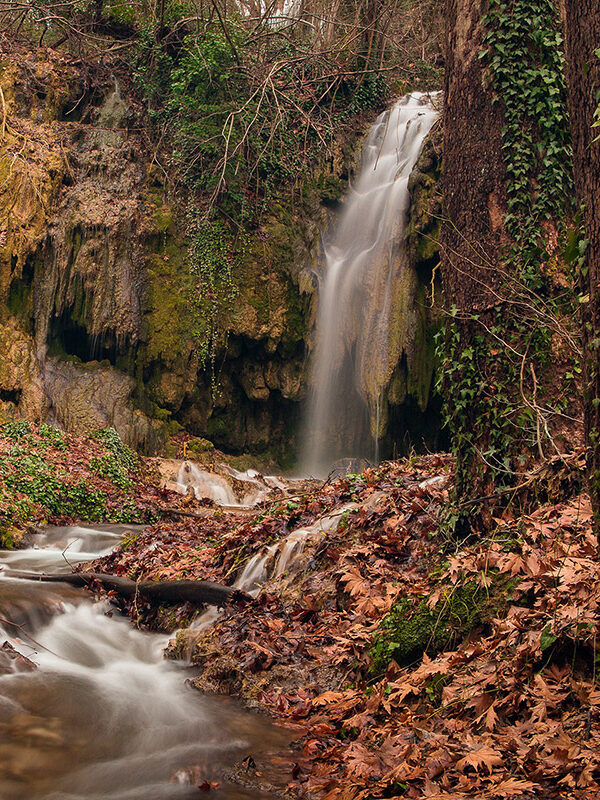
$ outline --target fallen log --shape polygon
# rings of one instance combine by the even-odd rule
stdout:
[[[125,598],[132,598],[138,595],[152,602],[172,604],[187,602],[197,605],[207,605],[223,606],[230,602],[248,602],[252,600],[251,596],[239,589],[208,581],[183,580],[179,581],[135,581],[125,578],[103,573],[91,573],[41,574],[11,571],[11,577],[43,582],[65,583],[78,587],[92,586],[96,582],[100,583],[105,590],[112,591]]]

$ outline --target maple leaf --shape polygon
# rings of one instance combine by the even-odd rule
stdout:
[[[500,754],[488,746],[484,746],[476,750],[473,750],[457,762],[456,767],[463,771],[469,766],[473,768],[477,771],[481,768],[485,767],[490,774],[494,766],[499,766],[503,764],[503,760]]]
[[[513,575],[524,573],[526,568],[525,563],[521,555],[517,553],[511,553],[503,555],[498,558],[495,565],[499,570],[501,572],[507,572]]]
[[[499,719],[494,708],[494,704],[492,704],[485,714],[485,725],[488,730],[493,731],[497,726],[499,722]]]
[[[360,573],[354,566],[345,572],[342,576],[342,580],[345,584],[350,594],[354,597],[368,592],[369,585]]]
[[[503,797],[513,797],[517,795],[521,795],[526,792],[530,792],[535,789],[539,788],[539,785],[531,781],[513,778],[510,778],[502,781],[498,784],[494,785],[492,792],[494,797],[498,796]]]
[[[332,703],[336,703],[347,696],[346,693],[342,692],[327,691],[312,700],[313,706],[327,705]]]

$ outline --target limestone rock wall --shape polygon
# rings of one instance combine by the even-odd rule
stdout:
[[[392,333],[402,344],[401,353],[390,379],[381,410],[380,419],[381,446],[384,453],[393,455],[424,443],[430,448],[435,449],[445,446],[446,442],[440,431],[440,400],[434,393],[435,353],[435,334],[440,325],[443,303],[441,279],[438,273],[439,257],[439,235],[442,210],[439,190],[442,158],[442,128],[438,121],[426,140],[420,157],[409,181],[409,188],[411,196],[406,237],[408,264],[403,283],[397,290],[401,292],[404,311]]]
[[[83,71],[55,53],[41,49],[0,58],[0,86],[7,121],[0,142],[0,416],[51,419],[76,432],[113,424],[130,444],[149,450],[158,450],[168,434],[182,425],[233,452],[267,450],[279,458],[292,451],[294,430],[305,385],[306,339],[313,312],[313,286],[302,272],[318,248],[319,232],[328,213],[320,199],[331,194],[331,176],[340,173],[344,159],[322,165],[321,173],[275,205],[250,243],[236,276],[237,293],[231,315],[227,345],[218,356],[218,391],[200,367],[193,335],[184,233],[167,198],[164,176],[156,166],[139,124],[139,110],[118,78],[109,74],[95,76],[93,86]]]
[[[228,322],[229,336],[216,361],[217,389],[200,366],[190,305],[190,272],[187,264],[184,231],[166,191],[164,175],[157,166],[139,120],[143,118],[124,77],[98,73],[93,79],[78,65],[42,48],[30,52],[0,56],[1,112],[6,121],[0,132],[0,418],[50,419],[77,433],[112,424],[129,444],[151,452],[160,450],[169,434],[182,426],[229,452],[255,451],[283,461],[292,458],[307,380],[307,362],[316,310],[315,293],[322,235],[343,192],[361,143],[358,131],[354,143],[341,142],[337,152],[300,186],[282,193],[251,238],[235,276],[237,292]],[[432,366],[429,330],[431,315],[424,312],[424,284],[430,279],[435,247],[424,254],[422,233],[431,223],[430,204],[438,160],[431,158],[415,179],[415,206],[411,223],[416,248],[410,293],[411,315],[409,345],[391,379],[385,423],[394,436],[394,409],[414,400],[421,416],[429,403]]]

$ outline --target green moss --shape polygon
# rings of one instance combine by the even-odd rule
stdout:
[[[167,409],[163,408],[151,400],[148,400],[144,405],[143,411],[152,418],[163,422],[171,422],[171,412]]]
[[[228,413],[221,416],[214,416],[210,417],[207,423],[207,434],[212,440],[213,438],[218,442],[227,442],[230,438],[232,422]]]
[[[417,319],[414,332],[414,350],[411,364],[407,377],[407,393],[415,397],[422,411],[426,411],[429,401],[435,364],[435,332],[427,311],[427,300],[425,291],[423,286],[418,286],[415,308]]]
[[[330,175],[320,174],[316,182],[316,186],[319,196],[320,202],[326,204],[334,204],[340,200],[346,188],[346,182],[341,180],[338,176]]]
[[[491,574],[492,584],[488,590],[473,582],[456,587],[447,587],[445,594],[431,610],[427,607],[427,599],[418,602],[412,598],[402,598],[381,622],[370,649],[372,674],[381,674],[386,670],[391,660],[396,661],[401,667],[419,660],[425,652],[432,655],[456,645],[468,634],[483,626],[500,613],[517,581]]]
[[[304,340],[307,334],[307,315],[302,303],[297,286],[290,281],[288,284],[287,295],[286,338],[294,343]]]
[[[398,406],[403,404],[407,397],[407,370],[406,365],[403,361],[395,370],[389,385],[387,393],[388,402],[392,405]]]
[[[157,360],[171,365],[182,351],[190,335],[191,325],[191,318],[187,295],[189,276],[185,267],[185,249],[182,242],[175,236],[166,234],[161,237],[160,246],[151,254],[147,273],[149,281],[144,302],[146,331],[144,336],[145,344],[142,356],[146,363]]]
[[[409,181],[409,188],[411,195],[410,211],[406,237],[410,261],[416,267],[437,257],[439,252],[439,241],[442,211],[440,194],[441,164],[440,152],[442,147],[441,126],[436,126],[427,140],[420,157]]]
[[[176,443],[170,442],[166,442],[162,450],[162,456],[165,458],[176,458],[178,453],[178,447]]]
[[[190,456],[195,457],[199,457],[213,452],[215,449],[214,445],[206,439],[202,438],[194,438],[187,442],[187,451]]]
[[[33,284],[28,284],[24,281],[18,280],[12,282],[7,302],[9,312],[19,319],[23,320],[31,316],[33,311]]]
[[[164,233],[169,232],[173,234],[177,231],[174,219],[173,209],[165,199],[164,187],[159,182],[155,182],[146,189],[143,196],[155,230],[160,233]],[[149,180],[152,180],[153,175],[149,175]]]

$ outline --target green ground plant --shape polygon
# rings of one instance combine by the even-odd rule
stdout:
[[[37,428],[25,422],[11,422],[0,427],[0,546],[9,547],[14,544],[16,533],[30,521],[69,518],[90,522],[132,523],[144,521],[146,514],[137,505],[133,496],[134,481],[140,465],[139,457],[124,444],[115,429],[105,429],[94,435],[87,445],[77,444],[78,449],[70,453],[70,439],[57,428],[44,424]],[[110,488],[104,483],[94,482],[94,477],[107,481]],[[74,458],[76,467],[75,474],[71,467]]]
[[[472,581],[453,587],[446,587],[444,594],[431,609],[427,604],[428,598],[418,601],[413,598],[402,598],[395,604],[390,612],[381,622],[370,647],[371,675],[380,675],[385,672],[393,659],[400,666],[406,666],[420,660],[425,652],[432,657],[441,651],[455,647],[470,633],[481,629],[507,605],[512,590],[518,582],[514,579],[500,581],[495,574],[490,573],[490,587],[484,587]]]

